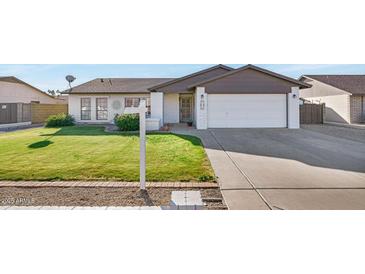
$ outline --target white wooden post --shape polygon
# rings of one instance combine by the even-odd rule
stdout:
[[[146,106],[146,102],[145,100],[141,100],[140,102],[139,111],[140,135],[140,189],[144,190],[146,185],[146,114],[147,110]]]
[[[147,110],[146,105],[146,100],[141,98],[139,108],[125,108],[124,113],[127,114],[138,113],[139,115],[140,137],[140,189],[144,190],[146,186],[146,114]]]

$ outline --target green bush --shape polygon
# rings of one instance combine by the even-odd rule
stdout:
[[[61,114],[52,115],[47,118],[46,123],[46,127],[55,127],[70,126],[74,125],[74,119],[71,115],[67,115],[63,113],[59,113]]]
[[[215,177],[210,175],[202,175],[200,176],[199,176],[198,180],[201,182],[215,181]]]
[[[114,122],[117,127],[122,131],[135,131],[139,130],[139,115],[137,114],[125,114],[121,115],[116,115],[114,119]]]

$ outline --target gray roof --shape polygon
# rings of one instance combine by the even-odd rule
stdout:
[[[77,94],[83,94],[124,93],[147,93],[157,91],[177,93],[180,92],[189,91],[189,89],[194,87],[198,84],[208,83],[240,72],[247,69],[253,69],[280,79],[292,84],[298,85],[301,88],[311,87],[311,85],[258,67],[252,65],[248,65],[238,69],[234,69],[223,65],[218,65],[179,78],[98,78],[72,88],[63,92],[64,93]]]
[[[187,91],[188,93],[188,86],[194,83],[209,79],[226,73],[235,69],[221,64],[218,65],[214,66],[179,78],[174,79],[168,82],[163,83],[149,88],[150,91],[170,92],[175,93]]]
[[[305,75],[301,77],[303,78],[304,77],[320,81],[321,82],[332,86],[351,93],[356,95],[357,94],[365,94],[365,75]]]
[[[249,64],[240,68],[232,70],[224,74],[219,75],[199,82],[194,83],[187,88],[190,89],[199,86],[199,85],[204,86],[204,84],[221,79],[226,77],[240,72],[245,70],[252,69],[263,73],[274,77],[294,84],[299,86],[301,88],[308,88],[312,86],[308,84],[299,80],[294,79],[274,72],[256,66],[251,64]]]
[[[67,90],[63,93],[77,94],[90,93],[100,94],[101,93],[147,93],[151,92],[147,89],[153,86],[161,84],[172,80],[172,78],[98,78],[80,85],[76,86],[71,89]]]

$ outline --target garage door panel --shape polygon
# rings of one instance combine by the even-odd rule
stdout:
[[[234,95],[220,94],[218,95],[208,94],[208,128],[237,128],[286,127],[286,94],[244,94]]]

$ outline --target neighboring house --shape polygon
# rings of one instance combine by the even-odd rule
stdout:
[[[0,77],[0,103],[30,103],[53,104],[67,104],[67,98],[56,98],[42,91],[19,79],[10,75],[9,77]]]
[[[111,123],[115,115],[124,113],[126,107],[138,107],[140,99],[146,99],[149,110],[148,129],[158,129],[165,124],[192,122],[197,129],[218,128],[249,128],[253,127],[292,128],[299,128],[299,89],[311,87],[310,85],[302,82],[252,65],[248,65],[238,69],[234,69],[223,65],[218,65],[177,79],[143,78],[99,78],[75,87],[65,92],[69,95],[69,113],[74,116],[78,123]]]
[[[320,103],[325,103],[326,108],[325,115],[325,121],[351,124],[352,123],[360,123],[365,122],[365,75],[305,75],[300,78],[300,80],[313,86],[300,92],[300,97],[313,102]]]

